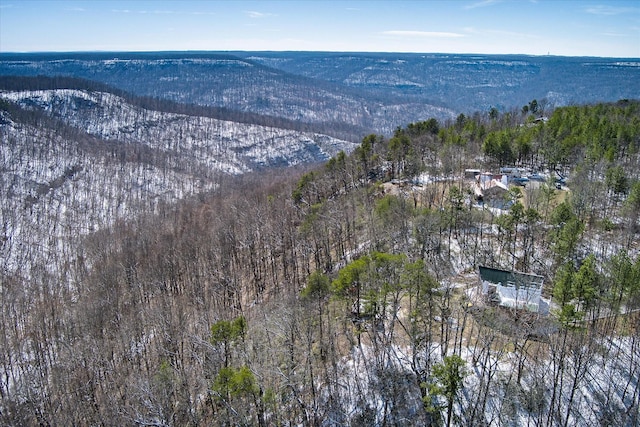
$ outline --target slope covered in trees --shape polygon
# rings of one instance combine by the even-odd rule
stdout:
[[[161,97],[137,96],[112,86],[92,80],[62,75],[49,77],[40,75],[36,76],[16,76],[11,75],[0,78],[0,90],[11,92],[30,91],[48,91],[64,89],[110,93],[137,107],[165,113],[173,113],[231,121],[239,123],[273,127],[304,132],[327,133],[335,137],[347,136],[351,138],[354,131],[347,126],[336,123],[329,127],[287,119],[283,117],[269,116],[221,107],[180,103]]]
[[[349,151],[356,145],[321,134],[220,120],[206,116],[153,110],[127,101],[122,96],[98,90],[88,82],[70,82],[85,89],[69,89],[21,90],[0,92],[0,153],[2,208],[2,269],[29,279],[35,270],[57,268],[52,260],[61,255],[66,258],[87,234],[107,227],[119,220],[127,220],[144,213],[157,213],[178,200],[209,192],[217,187],[222,175],[323,161],[342,150]],[[69,82],[55,82],[68,88]],[[50,87],[50,82],[44,81],[44,87]]]
[[[640,417],[640,334],[640,237],[640,104],[632,100],[619,103],[557,108],[543,121],[531,113],[531,104],[516,113],[463,116],[445,123],[432,119],[399,127],[391,137],[368,135],[351,154],[340,152],[323,165],[305,170],[289,169],[218,178],[212,191],[140,215],[87,235],[72,252],[52,253],[30,277],[2,270],[0,337],[0,416],[4,425],[56,425],[429,425],[637,425]],[[544,278],[543,297],[550,302],[550,317],[493,305],[478,298],[478,265],[532,272]],[[465,176],[465,169],[495,170],[505,165],[525,168],[547,180],[504,192],[506,211],[478,204]],[[59,188],[55,176],[71,181],[78,170],[53,172],[51,188]],[[1,114],[5,128],[11,116],[9,107]],[[10,240],[5,227],[4,250]]]
[[[136,95],[195,105],[224,108],[235,111],[284,118],[288,121],[321,126],[317,131],[341,138],[359,141],[369,132],[390,136],[398,126],[432,117],[442,121],[453,118],[459,113],[488,112],[493,106],[503,113],[537,98],[542,105],[553,107],[640,97],[640,62],[635,59],[511,55],[461,55],[393,53],[263,52],[97,52],[93,53],[0,53],[0,75],[78,77],[101,82]]]

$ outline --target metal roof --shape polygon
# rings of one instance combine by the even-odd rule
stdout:
[[[543,284],[543,277],[541,276],[512,271],[509,271],[481,266],[479,268],[479,272],[481,280],[497,285],[499,284],[504,287],[512,287],[517,289],[524,288],[528,290],[534,290],[541,291]]]

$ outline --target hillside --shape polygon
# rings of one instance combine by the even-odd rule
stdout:
[[[442,121],[455,118],[460,113],[488,112],[492,107],[504,112],[519,109],[534,98],[549,107],[640,98],[640,68],[638,59],[585,58],[478,55],[365,54],[361,53],[259,52],[121,53],[34,54],[0,54],[0,75],[44,76],[73,76],[101,82],[136,95],[160,98],[184,103],[227,108],[321,126],[320,132],[356,141],[371,132],[390,136],[397,127],[434,117]]]
[[[477,111],[487,111],[493,106],[502,111],[517,109],[533,99],[544,100],[554,107],[605,101],[615,101],[625,98],[638,98],[640,87],[637,82],[640,71],[639,59],[593,58],[515,55],[489,55],[333,53],[282,53],[278,52],[256,53],[233,52],[238,56],[294,74],[344,85],[348,87],[364,89],[379,96],[399,96],[408,99],[439,103],[459,113],[470,114]]]
[[[51,260],[61,253],[68,256],[85,236],[114,224],[117,220],[129,220],[148,213],[158,214],[180,200],[215,190],[223,176],[324,161],[341,151],[351,152],[355,144],[319,134],[222,120],[195,115],[171,113],[142,108],[113,93],[73,89],[0,92],[1,108],[0,135],[2,139],[0,162],[2,172],[3,224],[2,266],[4,271],[27,278],[44,265],[57,268]]]
[[[223,107],[234,110],[250,112],[309,123],[323,124],[327,129],[334,127],[343,128],[360,138],[367,132],[380,126],[374,123],[375,115],[381,115],[385,102],[343,86],[291,74],[234,56],[213,53],[192,55],[176,54],[119,54],[106,56],[102,54],[76,55],[66,56],[62,58],[45,56],[25,57],[9,55],[0,57],[0,75],[21,75],[74,76],[102,82],[137,95],[156,97],[192,104]],[[402,109],[407,113],[409,109],[416,109],[415,113],[409,113],[415,119],[426,116],[445,114],[451,116],[451,112],[428,105],[402,105]],[[383,125],[388,133],[400,123],[397,116],[392,126],[388,118],[382,117]]]
[[[640,402],[640,315],[640,105],[636,100],[557,108],[540,118],[533,102],[527,112],[461,115],[447,124],[434,119],[406,124],[388,137],[367,135],[357,147],[322,135],[221,121],[208,117],[145,109],[113,93],[76,89],[2,92],[2,131],[3,256],[0,335],[0,421],[8,425],[402,425],[638,425]],[[497,290],[492,297],[479,286],[478,266],[531,273],[543,283],[536,306],[548,306],[549,313],[523,310]],[[307,167],[275,169],[266,166],[322,161]],[[481,200],[474,189],[485,183]],[[519,176],[500,171],[507,166]]]

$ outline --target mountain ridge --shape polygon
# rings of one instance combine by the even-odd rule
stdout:
[[[145,109],[109,92],[72,89],[51,89],[36,91],[0,91],[0,155],[2,176],[0,187],[4,196],[3,233],[11,244],[2,244],[5,271],[28,270],[44,261],[36,248],[56,235],[56,249],[66,253],[79,243],[79,236],[109,226],[119,220],[131,220],[138,215],[158,212],[180,200],[213,191],[218,187],[222,175],[234,175],[325,161],[341,151],[351,152],[356,144],[317,133],[240,123],[206,117]],[[54,222],[62,224],[55,233],[49,225]],[[47,249],[41,256],[51,256]],[[60,212],[66,213],[58,221]]]
[[[389,135],[399,126],[433,117],[441,121],[453,119],[458,115],[488,112],[492,107],[504,112],[522,107],[533,99],[546,103],[549,107],[640,98],[640,60],[633,58],[604,58],[515,55],[297,52],[147,52],[35,54],[0,54],[0,75],[70,75],[100,81],[138,95],[168,99],[183,103],[213,106],[285,118],[295,122],[320,124],[328,129],[340,123],[356,142],[370,132]]]

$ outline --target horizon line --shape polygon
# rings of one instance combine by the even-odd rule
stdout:
[[[0,56],[11,55],[43,55],[96,54],[199,54],[232,53],[238,52],[249,53],[307,53],[330,54],[382,54],[386,55],[390,54],[413,55],[456,55],[509,56],[546,57],[569,58],[589,58],[612,59],[625,59],[640,60],[640,57],[601,56],[595,55],[565,55],[546,53],[548,54],[514,53],[492,53],[470,52],[427,52],[405,51],[366,51],[310,50],[245,50],[241,49],[225,50],[218,50],[186,49],[184,50],[79,50],[59,51],[55,50],[31,51],[0,51]]]

